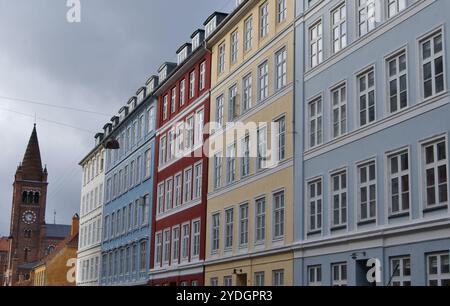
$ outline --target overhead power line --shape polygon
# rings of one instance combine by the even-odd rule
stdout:
[[[24,103],[32,104],[49,107],[68,110],[73,111],[92,114],[102,116],[113,116],[110,114],[94,111],[83,109],[65,106],[47,103],[30,100],[19,98],[10,97],[4,96],[0,96],[0,99],[7,100]]]
[[[64,123],[48,119],[40,117],[35,117],[35,115],[33,115],[16,111],[10,109],[0,108],[0,110],[8,112],[17,114],[35,119],[41,120],[42,121],[51,123],[71,128],[85,132],[91,134],[95,134],[96,132],[77,126],[71,125]]]

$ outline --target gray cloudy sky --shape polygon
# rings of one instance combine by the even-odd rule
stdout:
[[[57,211],[56,223],[69,223],[72,215],[79,210],[81,173],[77,162],[93,147],[93,137],[146,80],[165,60],[175,60],[175,51],[190,35],[215,10],[228,12],[234,7],[234,0],[81,0],[81,24],[69,24],[66,20],[66,0],[0,0],[0,213],[0,235],[9,235],[9,229],[13,178],[17,166],[22,159],[33,125],[35,113],[38,118],[38,134],[43,162],[49,169],[49,186],[47,204],[47,222],[53,222],[53,210]],[[89,110],[109,114],[104,116],[36,105],[3,98],[6,97],[29,100]],[[44,120],[60,122],[78,129],[52,123]]]

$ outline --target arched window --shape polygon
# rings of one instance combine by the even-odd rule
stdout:
[[[55,246],[54,245],[50,245],[47,249],[47,255],[51,254],[55,249]]]
[[[31,238],[32,232],[30,229],[26,229],[24,232],[25,239],[26,238]]]
[[[22,196],[22,203],[26,203],[27,201],[28,194],[27,191],[23,191]]]
[[[27,262],[28,262],[28,258],[29,256],[30,250],[29,248],[25,248],[24,251],[24,261]]]
[[[35,192],[34,195],[34,204],[39,204],[40,195],[39,192]]]
[[[33,196],[34,198],[33,192],[29,191],[31,192],[28,192],[27,202],[28,204],[32,204],[33,202]]]

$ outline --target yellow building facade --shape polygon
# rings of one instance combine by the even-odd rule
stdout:
[[[264,285],[293,285],[293,255],[291,247],[293,240],[293,133],[294,33],[294,0],[250,0],[244,2],[223,21],[219,28],[208,37],[208,46],[212,53],[212,80],[210,118],[214,123],[210,129],[209,164],[205,274],[205,285],[243,286]]]

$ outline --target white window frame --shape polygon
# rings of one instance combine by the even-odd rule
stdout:
[[[183,172],[183,182],[184,180],[183,189],[183,202],[186,203],[192,201],[192,178],[193,174],[192,171],[192,167],[187,167]],[[190,173],[190,176],[189,174],[187,173]]]
[[[364,162],[357,165],[357,198],[358,220],[360,222],[369,222],[376,221],[378,210],[377,203],[378,205],[378,199],[377,164],[376,160],[371,160]],[[361,182],[361,173],[362,169],[365,169],[366,174],[364,180],[365,178],[365,182]],[[374,177],[372,180],[370,177],[370,169],[373,165],[374,169]],[[371,198],[370,193],[371,187],[374,187],[375,190],[374,199]],[[362,194],[362,189],[366,190],[366,199],[363,203]],[[363,209],[362,207],[365,202],[366,208],[365,207],[366,216],[364,219],[362,213]],[[375,214],[371,215],[371,205],[375,206],[374,207],[374,213]]]
[[[410,154],[408,149],[403,149],[392,153],[387,156],[387,172],[388,192],[389,214],[391,216],[408,213],[410,212],[411,204],[411,193],[410,158]],[[395,179],[397,182],[397,192],[394,194],[393,182]],[[407,168],[402,170],[403,164],[402,162],[405,157],[406,154],[406,158]],[[394,197],[396,197],[398,202],[397,203],[398,208],[394,210]],[[406,187],[403,179],[404,177],[407,177]],[[404,206],[405,196],[407,203],[407,207]],[[392,173],[393,169],[397,172]],[[396,170],[394,169],[394,165],[396,166]]]
[[[190,235],[191,231],[190,227],[190,223],[183,223],[181,227],[181,261],[183,262],[188,261],[189,257]],[[185,232],[186,226],[188,231],[186,234]],[[186,255],[185,253],[186,250]],[[187,242],[186,240],[187,238]]]
[[[227,147],[226,168],[226,176],[227,184],[229,184],[233,183],[236,179],[236,143],[233,143]]]
[[[449,198],[448,194],[449,190],[448,186],[449,182],[448,165],[448,145],[447,136],[433,139],[427,142],[422,143],[422,161],[423,181],[422,185],[424,197],[424,208],[444,207],[448,206]],[[432,186],[427,184],[427,170],[433,170],[434,178],[434,204],[430,204],[428,200],[428,189]],[[439,184],[439,168],[446,166],[446,182]],[[429,147],[433,147],[433,162],[427,164],[426,158],[427,158],[426,154],[427,148],[431,148]],[[444,143],[445,154],[445,158],[439,161],[438,150],[438,145]],[[441,202],[439,194],[439,186],[447,188],[445,195],[446,197],[446,201]]]
[[[174,206],[177,207],[181,206],[183,202],[183,195],[182,191],[183,185],[183,179],[182,172],[178,172],[174,177],[174,197],[175,201],[174,202]]]
[[[200,70],[199,85],[199,89],[200,91],[205,89],[206,85],[206,63],[205,61],[200,64]]]
[[[323,210],[323,178],[318,178],[307,183],[307,210],[308,212],[307,217],[308,233],[312,233],[317,232],[322,230],[323,222],[323,216],[322,218]],[[312,188],[314,188],[314,193],[311,193]]]
[[[347,6],[345,0],[331,12],[331,17],[330,17],[332,25],[331,31],[332,41],[332,50],[333,54],[337,53],[343,49],[347,46]]]
[[[191,236],[192,234],[191,241],[191,260],[196,259],[198,259],[200,255],[201,243],[201,219],[197,219],[192,221],[191,229]]]
[[[230,47],[230,59],[232,64],[236,63],[238,59],[238,51],[239,37],[238,30],[235,30],[235,31],[231,33],[231,35],[230,42],[231,40]]]
[[[252,73],[250,73],[243,77],[242,82],[242,98],[241,113],[245,113],[246,112],[251,108],[252,102],[252,92],[253,88],[252,83]]]
[[[411,286],[412,279],[411,276],[411,256],[402,256],[398,257],[390,257],[390,273],[391,281],[390,286]],[[407,275],[406,271],[408,261],[409,263],[409,275]]]
[[[269,32],[269,4],[268,2],[264,2],[259,8],[259,20],[260,24],[258,25],[260,26],[259,33],[260,38],[263,38],[267,36]]]
[[[398,14],[406,8],[407,6],[406,0],[388,0],[386,4],[387,5],[386,12],[388,18],[391,18]]]
[[[331,118],[332,120],[331,125],[333,138],[335,139],[347,134],[348,128],[348,119],[347,96],[347,88],[346,84],[342,84],[332,89],[331,94],[331,105],[332,111]]]
[[[253,17],[251,16],[245,20],[244,26],[245,30],[244,43],[244,49],[246,52],[252,49],[253,39]]]
[[[224,224],[224,248],[225,250],[229,250],[233,247],[234,237],[234,207],[231,207],[224,210],[224,219],[225,217]]]
[[[320,19],[311,26],[310,26],[308,31],[309,35],[309,65],[311,69],[319,65],[323,62],[323,29],[322,20]]]
[[[357,103],[358,107],[358,116],[359,120],[358,125],[359,127],[363,127],[368,125],[376,121],[377,116],[376,103],[376,78],[374,66],[357,75],[357,85],[358,99]],[[361,102],[363,98],[365,100],[364,105],[364,109],[361,109]],[[370,75],[373,75],[372,81],[373,83],[370,87]],[[362,79],[364,82],[364,88],[361,88],[361,83]],[[373,105],[371,105],[370,98],[373,95]],[[371,121],[371,114],[373,111],[373,118]]]
[[[423,98],[426,99],[433,97],[443,92],[447,89],[446,69],[445,48],[445,41],[443,28],[439,30],[435,32],[420,40],[419,47],[420,45],[420,71],[421,89]],[[424,67],[429,64],[431,68],[431,75],[429,79],[425,80],[424,77]],[[435,67],[440,57],[442,62],[443,72],[436,75]],[[426,43],[430,43],[430,56],[424,59],[424,46]],[[436,87],[436,79],[441,75],[443,84],[442,89],[438,91]],[[426,81],[431,82],[431,95],[426,96],[425,89],[425,85]],[[436,53],[436,38],[440,36],[441,38],[441,49]]]
[[[163,254],[162,258],[163,266],[168,266],[170,262],[171,256],[171,252],[170,248],[171,242],[171,230],[169,229],[165,229],[163,232]]]
[[[162,253],[163,255],[162,248],[162,231],[160,231],[155,234],[155,260],[154,264],[156,268],[157,267],[161,266],[162,262]],[[133,264],[133,269],[135,269],[137,267],[135,266],[137,258],[133,257],[135,258],[134,266]],[[133,254],[135,253],[134,251],[136,250],[135,245],[133,249]]]
[[[272,240],[282,240],[285,235],[285,209],[286,195],[284,190],[281,190],[274,193],[272,197],[272,207],[273,211],[272,216]]]
[[[249,231],[249,205],[250,204],[246,203],[245,204],[241,204],[239,207],[239,246],[241,247],[245,247],[248,245]]]
[[[390,114],[395,113],[403,109],[408,107],[409,101],[408,88],[409,90],[408,81],[408,63],[406,50],[401,50],[401,51],[390,57],[386,60],[387,83],[388,103],[388,109]],[[404,58],[404,68],[401,67],[402,63],[401,58]],[[395,69],[395,73],[391,71],[391,63]],[[402,97],[404,97],[405,101],[404,105],[402,105]],[[395,104],[395,109],[392,108]]]
[[[255,244],[263,244],[266,238],[266,199],[267,198],[263,197],[255,200]]]
[[[261,102],[268,98],[269,94],[269,68],[268,61],[266,60],[258,66],[258,102]]]
[[[308,139],[309,149],[320,145],[323,143],[323,100],[321,96],[314,99],[308,103]]]
[[[225,52],[226,48],[225,41],[218,46],[218,59],[217,66],[218,64],[217,70],[219,75],[223,73],[225,69]]]
[[[286,0],[277,0],[277,23],[281,23],[286,19],[287,11]]]
[[[275,88],[276,90],[280,90],[286,86],[287,84],[287,47],[284,47],[275,53]]]
[[[211,219],[212,220],[211,225],[211,234],[212,232],[211,239],[211,254],[217,254],[220,248],[220,212],[216,213],[212,214]]]
[[[443,257],[447,257],[447,261],[448,261],[449,253],[448,251],[446,252],[441,252],[437,253],[427,254],[426,259],[427,259],[426,263],[427,267],[427,285],[431,287],[431,282],[435,281],[437,285],[438,286],[442,286],[442,282],[445,280],[448,283],[450,279],[450,273],[443,273],[442,270],[442,265]],[[430,263],[430,259],[433,257],[437,258],[436,259],[437,265],[437,273],[435,274],[431,274]]]
[[[320,265],[317,265],[313,266],[308,266],[307,270],[307,274],[308,286],[322,286],[322,266]]]
[[[372,31],[376,26],[376,0],[357,0],[356,7],[357,5],[357,14],[356,18],[358,27],[358,36],[361,37]]]
[[[221,187],[222,175],[222,154],[221,152],[217,152],[214,156],[214,188],[217,189]]]
[[[332,286],[347,286],[348,284],[348,268],[347,263],[343,262],[345,263],[336,263],[331,265],[331,272]],[[345,274],[344,276],[344,272],[345,270]],[[335,274],[337,271],[337,275]]]
[[[331,195],[330,204],[332,227],[339,227],[346,226],[348,221],[348,175],[347,170],[342,170],[331,174],[330,181],[330,185]],[[336,184],[335,178],[339,179],[338,180],[338,186],[334,185]],[[337,208],[335,202],[337,198],[338,202]],[[338,218],[336,221],[336,213],[338,213]]]

